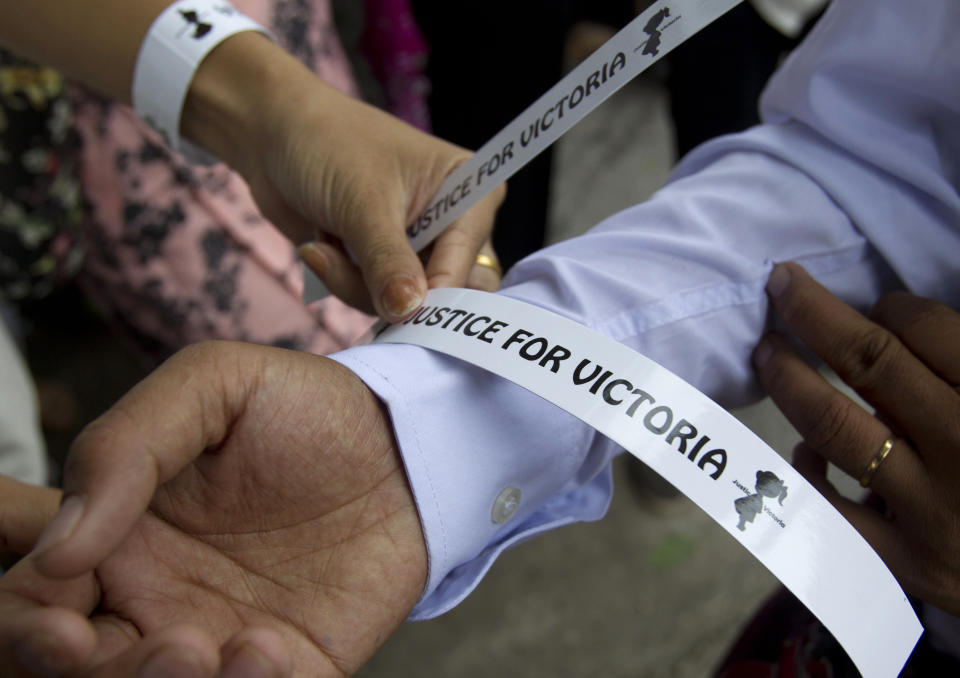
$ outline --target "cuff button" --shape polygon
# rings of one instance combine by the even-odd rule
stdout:
[[[508,487],[501,492],[496,499],[492,507],[491,516],[492,522],[499,525],[508,521],[516,512],[521,502],[522,494],[518,488],[512,487]]]

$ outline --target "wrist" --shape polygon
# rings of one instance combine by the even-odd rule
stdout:
[[[239,145],[250,142],[256,129],[260,102],[272,94],[268,91],[278,70],[278,62],[286,61],[284,51],[262,34],[252,31],[246,31],[230,37],[214,49],[200,65],[188,89],[181,116],[181,132],[183,137],[200,146],[231,166],[236,166]]]
[[[263,143],[277,144],[277,132],[290,131],[291,111],[303,112],[309,108],[312,118],[325,120],[336,116],[327,110],[344,97],[317,77],[295,58],[260,32],[248,31],[232,36],[216,47],[200,65],[186,95],[181,118],[181,133],[183,137],[202,147],[244,175],[244,159],[260,162],[264,159],[257,149]]]
[[[213,160],[189,144],[181,145],[181,129],[183,125],[183,114],[188,94],[202,68],[214,51],[233,36],[250,32],[265,32],[262,26],[238,11],[226,0],[175,0],[155,19],[142,42],[136,62],[132,84],[132,101],[139,116],[159,133],[171,147],[202,163]],[[217,94],[230,90],[210,85],[211,78],[201,78],[201,83],[209,83],[202,91],[211,93],[209,98],[200,97],[207,115],[214,116],[233,104],[232,99]],[[239,67],[232,67],[226,73],[236,76]],[[211,61],[215,64],[225,61],[222,57]],[[236,54],[236,46],[226,54]]]

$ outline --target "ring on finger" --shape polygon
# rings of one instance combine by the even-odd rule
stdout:
[[[498,261],[494,258],[485,254],[481,253],[476,256],[475,263],[477,265],[491,269],[500,277],[502,277],[502,269]]]
[[[893,439],[887,438],[884,442],[879,450],[870,461],[864,471],[859,480],[859,484],[865,488],[869,487],[878,469],[889,454],[893,445]]]

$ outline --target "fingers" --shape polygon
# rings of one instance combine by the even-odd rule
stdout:
[[[92,628],[83,616],[75,611],[50,607],[33,607],[29,609],[14,610],[8,605],[0,604],[4,616],[0,624],[0,664],[10,670],[10,674],[5,672],[1,675],[32,675],[53,676],[86,664],[94,650],[96,639]]]
[[[99,602],[100,595],[92,575],[85,575],[75,580],[49,580],[35,571],[29,557],[0,578],[0,667],[10,667],[11,674],[0,672],[4,675],[60,675],[65,673],[92,678],[140,676],[212,676],[220,666],[220,678],[280,678],[291,674],[291,659],[285,642],[278,632],[268,629],[247,628],[237,633],[219,649],[217,641],[198,628],[184,626],[172,627],[143,636],[133,623],[112,615],[95,616],[90,621],[85,617]]]
[[[872,319],[898,336],[905,346],[925,364],[951,386],[960,386],[960,355],[955,348],[960,345],[960,315],[941,303],[904,292],[895,292],[887,295],[878,302],[871,315]]]
[[[301,247],[298,251],[303,260],[320,279],[331,293],[346,304],[370,314],[377,314],[360,270],[342,250],[329,243],[315,242]]]
[[[914,580],[915,567],[909,549],[894,525],[880,515],[873,509],[842,496],[826,478],[826,462],[810,447],[801,442],[794,451],[793,465],[844,517],[864,538],[873,548],[894,574],[909,591],[916,593],[918,589],[917,584]]]
[[[220,678],[281,678],[292,674],[292,662],[283,639],[277,632],[267,629],[245,629],[237,634],[226,643],[221,650],[221,660],[222,668]]]
[[[0,475],[0,554],[5,550],[24,555],[33,548],[46,525],[57,510],[60,500],[61,493],[55,489],[24,484],[5,476]]]
[[[244,629],[220,648],[212,637],[199,628],[181,625],[153,632],[141,638],[135,628],[129,635],[115,634],[114,648],[106,652],[95,646],[98,640],[93,634],[92,628],[79,614],[57,608],[34,608],[18,616],[18,625],[9,626],[0,621],[0,659],[14,676],[40,675],[47,676],[67,674],[84,678],[128,678],[135,675],[144,678],[213,678],[284,678],[292,673],[292,663],[284,642],[278,633],[268,629]]]
[[[420,305],[425,291],[418,287],[420,277],[425,272],[418,258],[415,269],[410,274],[398,273],[399,297],[391,290],[389,281],[386,295],[379,304],[372,293],[378,284],[370,280],[391,276],[383,272],[385,264],[364,264],[358,253],[356,262],[341,248],[326,242],[314,242],[300,248],[299,253],[305,262],[321,279],[331,293],[349,305],[369,313],[375,313],[392,322],[405,318]],[[498,289],[502,272],[487,266],[477,265],[478,254],[484,254],[488,260],[498,261],[489,240],[495,213],[505,194],[505,187],[500,187],[482,200],[451,226],[433,243],[425,271],[427,286],[431,288],[455,286],[490,291]],[[412,252],[405,237],[392,247],[403,250],[403,263],[396,264],[398,270],[410,266],[412,261],[405,256]],[[384,252],[382,260],[389,261],[389,253]]]
[[[100,595],[92,574],[69,580],[52,580],[43,576],[36,571],[32,557],[26,557],[0,578],[0,667],[15,667],[21,671],[12,675],[28,675],[28,671],[46,675],[57,675],[63,671],[86,663],[93,654],[97,636],[85,616],[96,607]]]
[[[782,337],[768,334],[760,343],[754,354],[754,362],[760,382],[776,404],[801,435],[810,448],[855,478],[861,478],[871,460],[891,433],[869,413],[834,388],[796,354]],[[872,486],[891,501],[905,501],[922,485],[924,473],[920,460],[906,443],[897,440],[897,450],[892,450],[873,476]]]
[[[502,278],[502,270],[495,252],[490,241],[487,241],[481,249],[474,262],[466,281],[466,287],[483,291],[494,292],[499,288]]]
[[[299,252],[304,261],[320,278],[331,293],[345,303],[364,312],[374,314],[376,310],[372,304],[361,272],[343,251],[331,244],[317,242],[301,247]],[[480,249],[479,255],[475,252],[470,260],[469,271],[465,280],[456,284],[467,288],[493,292],[499,288],[502,276],[496,254],[488,240]],[[444,286],[440,282],[452,284],[460,274],[448,272],[428,278],[430,288]],[[435,260],[432,256],[427,269],[428,275],[435,264]],[[465,256],[469,250],[464,250],[460,255]],[[486,262],[494,262],[494,267]],[[481,255],[485,257],[481,263]]]
[[[245,629],[237,634],[221,647],[204,631],[196,627],[181,625],[150,633],[141,639],[135,634],[128,639],[127,647],[105,660],[92,662],[95,667],[81,673],[84,678],[127,678],[134,675],[143,678],[166,678],[172,676],[184,678],[283,678],[291,674],[291,661],[283,640],[278,633],[268,629]]]
[[[128,647],[108,660],[96,663],[94,667],[79,673],[85,678],[127,678],[131,676],[139,676],[143,678],[159,678],[165,676],[176,676],[180,678],[212,678],[216,673],[219,663],[218,644],[203,631],[195,627],[177,626],[146,635],[143,639],[130,638]]]
[[[5,667],[4,676],[61,675],[82,676],[86,678],[193,676],[200,678],[214,675],[220,666],[220,678],[280,678],[291,673],[290,656],[283,638],[276,632],[268,629],[243,629],[219,649],[217,641],[198,628],[183,626],[171,627],[141,637],[140,632],[131,622],[109,615],[94,617],[92,625],[85,617],[96,605],[99,597],[90,574],[76,581],[49,580],[36,573],[27,558],[0,579],[0,667]],[[69,605],[71,609],[51,605]],[[28,591],[23,595],[14,591]]]
[[[93,569],[120,544],[148,507],[158,485],[170,479],[199,454],[223,440],[234,417],[242,410],[249,382],[257,378],[262,353],[250,346],[219,342],[195,345],[175,355],[82,432],[72,446],[64,470],[64,501],[38,542],[35,553],[38,570],[52,577],[70,577]]]
[[[474,269],[478,253],[483,253],[496,258],[489,240],[492,231],[495,215],[506,194],[506,187],[502,185],[475,205],[441,234],[433,244],[433,249],[426,270],[429,288],[473,286],[468,284],[468,278]],[[493,288],[489,287],[492,276],[488,273],[479,275],[479,281],[483,286],[474,289],[488,289],[493,292],[499,284],[499,279]]]
[[[813,279],[797,263],[778,264],[771,274],[767,289],[774,306],[791,331],[831,366],[842,379],[915,441],[919,450],[933,450],[945,448],[944,428],[939,424],[955,414],[949,408],[951,389],[906,349],[895,335],[865,318],[835,297]]]
[[[379,316],[389,322],[397,322],[404,319],[421,306],[427,287],[427,280],[422,264],[410,245],[401,224],[391,227],[397,220],[397,214],[381,208],[380,204],[370,201],[365,204],[370,208],[367,213],[359,214],[350,229],[343,232],[343,241],[349,252],[353,254],[363,274],[364,281],[374,308]]]

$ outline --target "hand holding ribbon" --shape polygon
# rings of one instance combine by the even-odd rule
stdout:
[[[834,297],[797,264],[779,264],[767,284],[772,304],[791,332],[821,358],[877,411],[875,417],[831,386],[800,358],[782,335],[767,335],[753,356],[761,383],[804,438],[795,453],[794,465],[852,523],[881,556],[908,592],[955,615],[960,615],[960,575],[955,564],[960,560],[960,399],[960,354],[960,314],[941,304],[903,292],[891,293],[876,304],[869,320]],[[827,461],[870,486],[885,502],[885,514],[844,497],[825,478]]]

